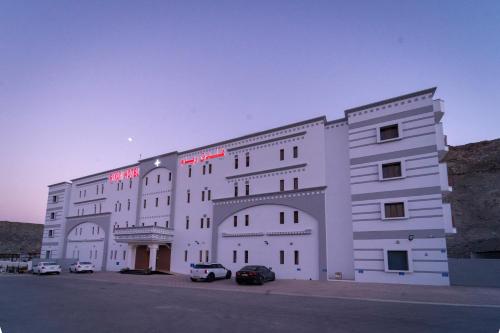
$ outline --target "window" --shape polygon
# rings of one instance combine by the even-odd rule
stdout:
[[[171,205],[170,204],[170,196],[167,196],[167,206]]]
[[[209,252],[207,249],[205,252],[205,262],[209,262]]]
[[[123,260],[127,259],[126,258],[126,250],[124,250],[123,253]]]
[[[295,265],[299,265],[299,251],[295,250],[294,253],[294,263]]]
[[[186,249],[184,252],[184,261],[187,262],[188,258],[188,252]]]
[[[155,206],[158,207],[159,199],[157,196],[155,199]]]
[[[238,183],[234,183],[234,196],[237,197],[238,197]]]
[[[154,225],[155,226],[157,226],[157,222],[155,220]]]
[[[99,213],[103,212],[102,211],[102,205],[103,204],[99,203]]]
[[[157,175],[157,183],[160,183],[160,175]]]
[[[210,219],[211,218],[207,217],[206,228],[210,228]]]
[[[172,179],[172,174],[173,173],[169,172],[169,181],[173,180]]]
[[[247,213],[245,216],[245,226],[249,226],[249,216]]]
[[[98,205],[94,204],[94,214],[98,213],[97,212],[97,206]]]
[[[104,184],[101,184],[101,194],[103,194],[104,188]],[[130,180],[130,187],[131,189],[132,181],[132,180]]]
[[[390,163],[382,164],[382,179],[398,178],[403,176],[402,173],[402,167],[401,162],[392,162],[394,163]]]
[[[250,193],[250,187],[248,182],[246,182],[245,187],[245,195],[247,195],[247,197]]]
[[[190,190],[187,190],[187,203],[190,203]]]
[[[119,203],[119,210],[121,213],[121,207],[122,207],[121,203]]]
[[[192,168],[190,165],[188,168],[188,177],[191,177],[192,173]]]
[[[123,190],[123,187],[124,183],[122,181],[121,183],[121,190]]]
[[[206,165],[203,165],[202,168],[202,174],[205,175],[206,173]]]
[[[212,164],[209,164],[208,167],[208,173],[211,174],[212,172]]]
[[[82,208],[82,215],[84,215],[84,208]]]
[[[148,183],[148,177],[146,177],[145,180],[145,184],[147,187]]]
[[[246,153],[245,158],[245,163],[246,167],[249,167],[250,165],[250,158],[249,153]]]
[[[143,202],[143,208],[146,209],[146,199],[144,199]]]
[[[49,238],[53,238],[54,236],[54,230],[48,230],[48,236]]]
[[[404,250],[388,250],[387,253],[387,270],[392,271],[409,271],[408,251]]]
[[[245,250],[244,253],[244,263],[248,263],[248,259],[249,255],[248,254],[248,250]]]
[[[283,250],[281,250],[280,253],[280,264],[282,265],[284,264],[284,260],[285,254]]]
[[[127,204],[127,210],[130,210],[130,206],[131,204],[130,199],[128,199]]]
[[[199,262],[202,262],[203,256],[203,251],[201,250],[199,250]]]
[[[205,201],[205,191],[202,191],[201,194],[201,201]]]
[[[186,217],[186,230],[190,229],[189,228],[189,217]]]
[[[294,146],[293,149],[293,158],[298,158],[298,146]]]
[[[208,190],[208,194],[207,199],[209,202],[211,199],[211,190]]]
[[[234,169],[238,169],[238,155],[235,155],[234,162]]]
[[[50,219],[53,220],[55,219],[55,212],[51,212],[50,215]]]
[[[200,223],[200,228],[203,229],[204,225],[204,218],[201,218]]]
[[[299,213],[298,211],[294,211],[294,223],[299,223]]]
[[[94,235],[95,229],[95,227],[92,227],[92,235]]]
[[[233,263],[237,263],[237,251],[235,250],[233,250]]]
[[[405,207],[404,202],[396,202],[392,203],[384,203],[384,217],[385,219],[392,218],[405,218],[406,214],[405,213]]]
[[[77,212],[77,216],[81,215],[80,214],[80,209],[78,209]]]
[[[117,186],[117,191],[119,191],[120,185],[118,181]]]
[[[52,201],[53,203],[57,203],[57,195],[53,195],[55,196],[52,196]]]
[[[84,190],[84,197],[86,197],[86,190]]]
[[[82,192],[80,189],[79,194],[79,198],[83,197],[82,196]]]
[[[293,177],[294,186],[294,190],[297,190],[299,186],[298,183],[298,179],[296,176],[294,179]]]
[[[132,179],[130,179],[129,182],[129,189],[133,188],[132,187]]]
[[[284,159],[285,154],[285,150],[284,149],[280,149],[280,160],[283,161]]]
[[[99,185],[96,185],[96,194],[99,194]]]
[[[237,216],[235,216],[237,215],[233,216],[233,223],[234,227],[237,227],[238,221],[237,220]]]
[[[285,220],[285,214],[284,212],[280,212],[280,224],[284,224]]]
[[[46,259],[50,259],[50,254],[51,254],[49,249],[48,251],[47,249],[45,256]]]
[[[398,124],[394,124],[388,126],[380,127],[379,132],[380,137],[380,141],[384,141],[399,138],[399,128]]]
[[[280,191],[284,191],[285,189],[285,183],[284,179],[281,179],[280,182]]]

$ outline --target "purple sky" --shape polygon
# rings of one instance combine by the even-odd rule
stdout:
[[[342,117],[344,109],[434,86],[439,87],[436,96],[446,100],[445,131],[452,145],[500,137],[500,1],[368,1],[362,2],[306,1],[32,1],[0,1],[0,171],[2,188],[0,192],[0,220],[43,223],[47,196],[47,185],[135,162],[141,154],[146,157],[175,150],[183,150],[321,115],[334,119]]]

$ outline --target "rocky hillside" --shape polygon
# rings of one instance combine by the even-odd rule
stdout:
[[[452,205],[452,210],[457,231],[457,235],[449,236],[447,240],[449,256],[457,258],[465,258],[478,253],[482,256],[492,256],[494,251],[500,256],[500,138],[492,141],[485,141],[452,147],[446,157],[450,181],[453,191],[446,198]]]
[[[24,223],[4,221],[0,221],[0,254],[17,254],[21,251],[23,253],[38,253],[40,252],[43,233],[43,224]]]

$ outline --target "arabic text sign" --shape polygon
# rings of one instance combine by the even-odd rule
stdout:
[[[119,181],[125,179],[129,179],[134,178],[139,176],[139,167],[133,167],[135,168],[131,168],[124,170],[120,171],[116,171],[109,174],[108,178],[110,182],[114,182]]]
[[[211,154],[207,153],[203,153],[196,157],[189,159],[183,159],[179,162],[183,165],[187,164],[191,165],[208,160],[225,156],[225,150],[223,149],[218,149],[215,153]]]

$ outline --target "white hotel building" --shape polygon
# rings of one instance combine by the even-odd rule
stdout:
[[[372,282],[449,285],[448,264],[445,235],[453,232],[450,204],[443,203],[443,194],[449,190],[446,164],[441,161],[447,150],[441,119],[443,115],[443,101],[432,98],[437,89],[433,88],[347,110],[344,118],[328,121],[324,116],[181,152],[173,152],[141,160],[133,164],[49,186],[47,210],[41,256],[48,258],[73,258],[93,262],[97,270],[116,271],[126,268],[162,270],[188,274],[192,264],[200,262],[219,262],[235,272],[247,263],[270,266],[280,279],[336,279]]]

